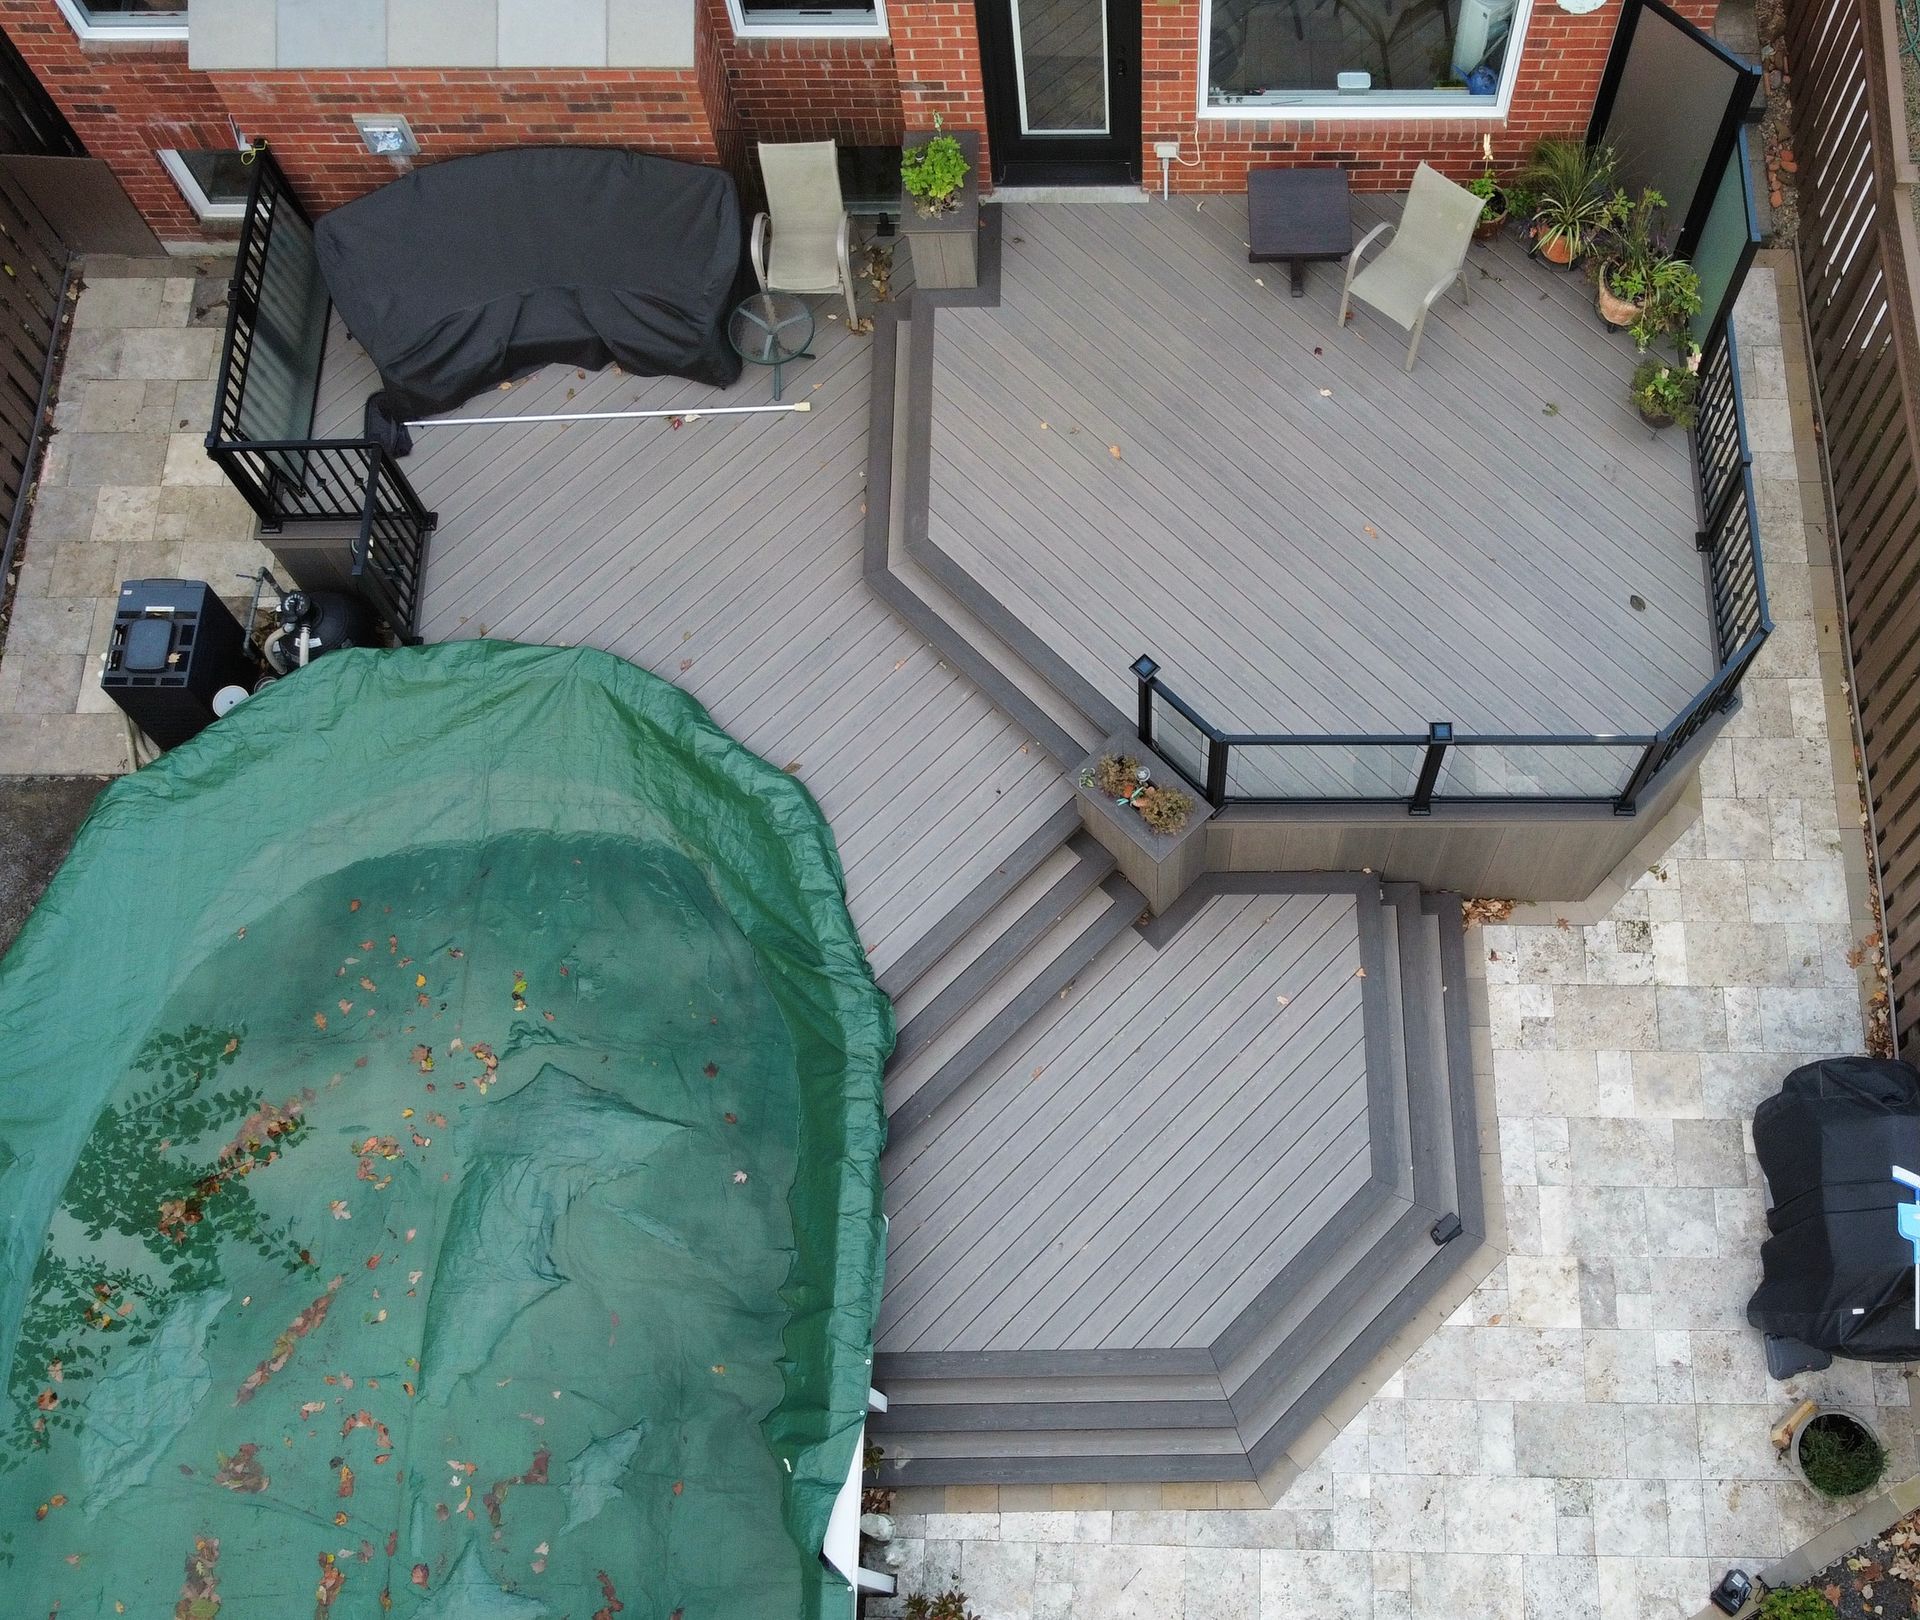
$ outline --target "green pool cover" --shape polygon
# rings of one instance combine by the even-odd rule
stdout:
[[[813,1615],[847,1598],[818,1551],[862,1421],[883,1258],[877,1171],[892,1020],[846,912],[838,856],[819,810],[795,779],[744,751],[677,689],[601,653],[466,641],[427,649],[329,655],[106,794],[0,972],[0,1338],[11,1428],[0,1451],[0,1586],[6,1615],[447,1620],[732,1620]]]

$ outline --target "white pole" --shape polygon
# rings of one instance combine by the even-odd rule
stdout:
[[[409,428],[580,422],[672,417],[685,421],[693,421],[703,416],[722,415],[810,412],[811,402],[805,400],[788,404],[736,407],[713,407],[665,410],[635,410],[600,412],[452,417],[409,420],[404,424]]]

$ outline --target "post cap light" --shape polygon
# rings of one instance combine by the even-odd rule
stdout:
[[[419,145],[405,117],[400,115],[363,115],[354,115],[354,122],[369,152],[375,155],[391,157],[409,157],[419,154]]]

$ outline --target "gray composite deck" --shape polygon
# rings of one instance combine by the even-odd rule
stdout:
[[[1371,1163],[1358,913],[1352,893],[1215,896],[1163,951],[1134,933],[1110,946],[1072,988],[982,1069],[886,1167],[890,1258],[878,1342],[889,1352],[1206,1347],[1369,1176]]]
[[[871,341],[826,318],[830,300],[815,300],[822,313],[812,361],[788,368],[786,399],[811,399],[809,415],[699,420],[675,430],[662,421],[418,430],[404,470],[440,519],[431,541],[420,630],[428,641],[484,635],[534,642],[593,645],[620,654],[691,691],[733,735],[804,781],[824,807],[847,870],[850,909],[879,970],[1072,796],[1056,764],[886,609],[860,577]],[[726,392],[678,381],[552,366],[465,406],[467,415],[759,403],[769,400],[769,374],[754,366]],[[356,436],[377,373],[335,318],[320,389],[316,432]]]
[[[1447,300],[1433,313],[1416,371],[1402,372],[1406,335],[1365,310],[1336,333],[1339,267],[1312,266],[1304,299],[1287,297],[1284,267],[1247,263],[1243,197],[1132,206],[1008,205],[1003,211],[999,304],[939,311],[936,330],[928,536],[1124,713],[1132,712],[1131,661],[1150,652],[1172,688],[1229,731],[1420,733],[1434,719],[1474,732],[1648,732],[1667,722],[1709,675],[1713,660],[1685,435],[1644,429],[1625,398],[1635,350],[1596,322],[1586,281],[1533,263],[1512,239],[1472,248],[1470,306]],[[1398,199],[1355,195],[1355,233],[1397,213]],[[1491,773],[1536,761],[1481,761]]]

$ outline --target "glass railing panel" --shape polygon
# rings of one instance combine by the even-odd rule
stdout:
[[[1641,743],[1578,744],[1566,742],[1536,743],[1456,743],[1448,749],[1435,790],[1435,798],[1562,799],[1608,799],[1616,796],[1628,780],[1644,751]]]
[[[1413,794],[1425,748],[1424,742],[1351,744],[1333,743],[1233,744],[1229,758],[1228,793],[1232,798],[1313,800],[1405,800]]]

